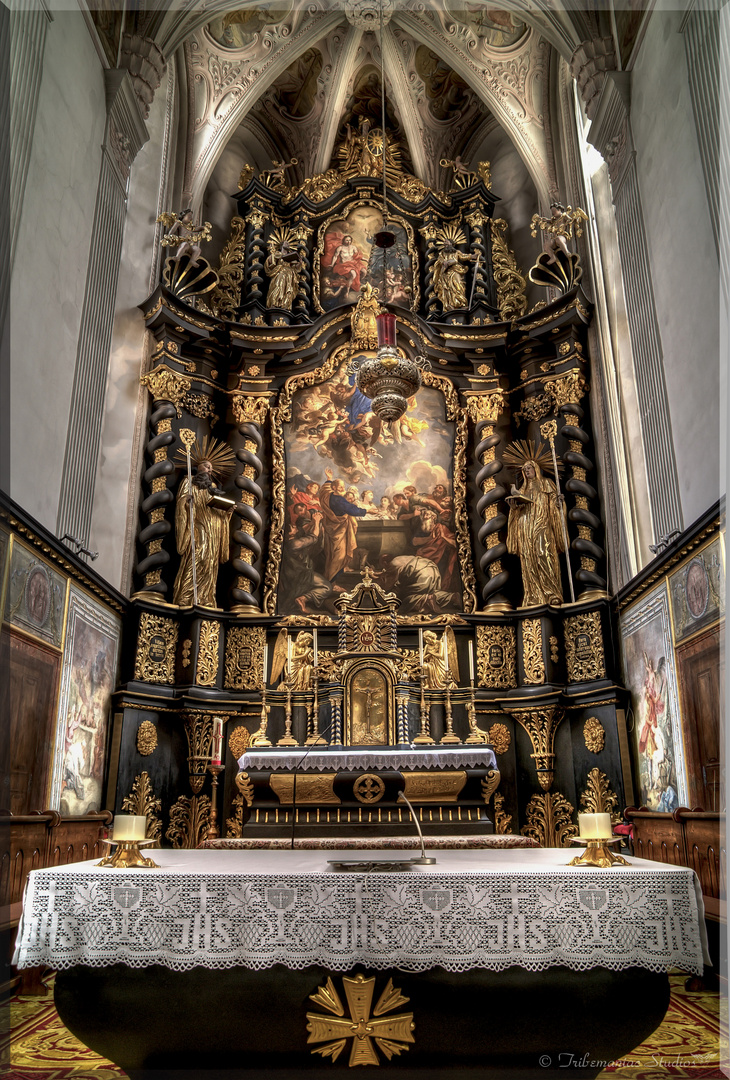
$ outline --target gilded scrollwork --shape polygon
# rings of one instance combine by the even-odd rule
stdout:
[[[481,780],[481,795],[486,805],[498,787],[501,779],[501,772],[497,769],[490,769],[485,777]]]
[[[148,389],[154,401],[168,401],[174,406],[179,418],[186,396],[190,389],[190,382],[188,377],[173,371],[165,366],[159,366],[141,376],[140,383]]]
[[[265,627],[231,627],[226,636],[225,667],[224,685],[226,689],[243,690],[262,690],[264,682],[263,656],[266,634]]]
[[[161,799],[155,798],[149,775],[145,770],[135,778],[130,794],[122,800],[122,812],[147,818],[145,835],[146,839],[155,841],[154,846],[158,846],[162,833],[162,824],[158,816],[161,812]]]
[[[504,219],[496,218],[491,221],[492,247],[492,257],[494,278],[497,289],[497,301],[502,321],[511,321],[524,315],[527,309],[526,287],[527,283],[523,274],[519,272],[515,256],[506,242],[507,223]]]
[[[202,621],[200,625],[196,671],[196,684],[205,687],[213,686],[216,680],[219,664],[219,651],[220,627],[217,622],[209,621]]]
[[[218,283],[210,295],[209,304],[217,317],[233,320],[240,304],[241,288],[244,280],[246,241],[245,243],[246,223],[244,219],[237,215],[231,219],[231,230],[229,238],[220,255],[218,270]]]
[[[254,787],[246,771],[241,771],[236,774],[235,781],[236,786],[249,808],[252,805],[254,796]]]
[[[192,790],[197,793],[201,790],[205,779],[207,765],[210,760],[213,735],[213,716],[208,713],[198,713],[186,712],[184,716],[185,731],[188,744],[188,750],[189,780]]]
[[[529,684],[542,684],[545,680],[545,665],[543,656],[541,619],[529,619],[522,622],[522,641],[523,663],[525,678],[525,682]]]
[[[181,795],[170,809],[170,823],[165,834],[172,844],[173,848],[182,849],[196,849],[206,837],[210,822],[211,801],[207,795],[198,796],[194,795],[190,797]]]
[[[565,620],[565,648],[568,682],[595,681],[606,677],[606,673],[601,625],[600,612],[594,611],[570,617]]]
[[[468,513],[466,503],[466,452],[468,441],[468,420],[466,412],[462,412],[456,423],[454,451],[454,510],[460,569],[462,584],[462,600],[464,613],[470,613],[476,611],[476,582],[473,567],[469,529]]]
[[[597,754],[603,750],[605,743],[605,731],[599,719],[592,716],[585,721],[583,731],[586,748],[591,752]]]
[[[496,626],[484,625],[477,627],[477,668],[479,685],[491,689],[510,689],[517,686],[516,656],[516,637],[515,628],[510,626]]]
[[[565,847],[569,845],[571,837],[575,836],[578,831],[577,826],[572,823],[573,807],[562,794],[546,792],[533,795],[526,809],[527,824],[520,830],[522,834],[534,838],[541,847]]]
[[[511,714],[523,728],[529,736],[533,749],[531,756],[535,762],[538,782],[544,791],[548,791],[554,779],[554,745],[555,733],[565,713],[557,706],[552,704],[539,707],[513,708],[509,710]]]
[[[511,735],[509,730],[504,724],[497,722],[492,725],[487,732],[488,742],[493,746],[495,753],[500,755],[505,753],[509,750],[511,743]]]
[[[144,612],[141,615],[135,662],[134,678],[141,681],[169,685],[175,683],[175,657],[178,635],[178,624],[170,619]]]
[[[246,727],[242,725],[238,725],[232,731],[229,736],[228,743],[229,748],[233,756],[237,761],[243,755],[250,745],[251,739],[250,733]]]
[[[231,803],[232,816],[226,820],[226,838],[233,838],[238,839],[242,837],[243,829],[243,818],[244,796],[239,792],[233,799]]]
[[[512,822],[512,815],[507,814],[504,809],[504,796],[498,792],[494,796],[494,826],[496,834],[503,835],[508,833]]]
[[[500,389],[480,394],[470,394],[467,399],[466,408],[470,419],[475,423],[483,421],[493,424],[497,423],[507,404],[508,396],[504,390]]]
[[[608,777],[597,768],[593,768],[587,775],[587,787],[580,797],[582,812],[587,813],[610,813],[612,824],[618,824],[621,820],[621,815],[618,810],[619,800],[617,794],[611,790]]]
[[[138,753],[142,756],[150,756],[154,751],[158,744],[158,737],[156,725],[148,720],[143,720],[138,727],[137,732],[136,742]]]
[[[276,612],[276,600],[281,562],[285,519],[286,489],[286,466],[282,424],[282,410],[278,407],[271,410],[271,433],[273,462],[271,483],[272,487],[269,551],[265,579],[265,589],[263,607],[266,614],[273,616]]]
[[[589,390],[588,384],[582,373],[575,369],[551,379],[546,379],[544,385],[545,392],[556,411],[564,405],[571,404],[578,404]]]

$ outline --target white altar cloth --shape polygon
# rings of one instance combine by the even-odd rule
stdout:
[[[534,971],[560,964],[572,969],[641,967],[654,971],[683,970],[700,974],[707,958],[701,892],[692,870],[632,858],[630,867],[603,870],[566,867],[575,850],[543,849],[496,851],[438,851],[436,866],[404,872],[330,872],[327,861],[338,853],[311,851],[151,851],[160,869],[118,871],[86,862],[33,871],[28,878],[13,964],[22,967],[44,965],[59,970],[79,964],[98,967],[120,962],[133,968],[159,964],[171,969],[243,967],[260,970],[280,963],[294,970],[316,964],[333,971],[345,971],[360,963],[372,969],[422,971],[437,966],[452,972],[480,968],[496,971],[515,965]]]
[[[238,760],[239,769],[304,770],[329,770],[333,771],[367,769],[461,768],[465,766],[495,768],[497,764],[494,751],[490,746],[464,746],[448,748],[438,746],[425,750],[405,748],[378,748],[356,749],[344,748],[313,750],[307,754],[306,748],[295,751],[258,750],[248,751]]]

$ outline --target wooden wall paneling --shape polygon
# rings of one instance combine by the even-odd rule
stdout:
[[[625,818],[634,825],[634,853],[636,857],[682,866],[687,865],[683,826],[672,814],[629,808],[625,811]]]
[[[60,653],[15,631],[4,628],[2,632],[8,643],[4,648],[9,647],[9,679],[5,681],[7,697],[5,702],[10,720],[9,741],[9,806],[2,807],[15,815],[27,814],[47,805],[49,774],[55,727],[55,717],[60,665]]]
[[[683,731],[687,759],[690,803],[701,806],[708,811],[719,811],[722,807],[721,759],[720,736],[722,708],[722,691],[724,684],[724,658],[720,645],[720,626],[718,625],[677,647],[676,651]]]

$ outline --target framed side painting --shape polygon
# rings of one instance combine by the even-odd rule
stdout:
[[[372,285],[381,300],[388,304],[410,308],[417,300],[417,260],[412,227],[401,219],[389,217],[388,228],[395,234],[395,244],[386,250],[374,246],[375,235],[383,228],[382,210],[370,204],[357,204],[344,216],[331,219],[322,226],[319,243],[315,256],[315,296],[321,312],[358,301],[361,288],[366,284]]]
[[[717,537],[682,565],[668,577],[673,620],[674,640],[677,644],[718,621],[724,613],[725,579],[724,556],[721,537]]]
[[[65,815],[75,816],[97,811],[101,806],[103,776],[111,697],[117,676],[121,631],[121,618],[71,584],[68,608],[53,758],[50,806]]]
[[[677,684],[667,585],[663,583],[637,601],[621,615],[620,624],[625,684],[632,694],[633,728],[642,804],[655,811],[670,812],[688,802],[688,789],[679,712]]]

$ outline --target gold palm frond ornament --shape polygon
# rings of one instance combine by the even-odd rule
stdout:
[[[197,438],[192,444],[190,450],[190,460],[197,468],[201,461],[207,461],[211,463],[213,473],[220,478],[224,478],[230,475],[234,468],[236,460],[234,452],[227,444],[206,434],[201,441]],[[179,466],[187,463],[187,455],[185,450],[179,447],[174,456],[174,460]]]
[[[502,460],[504,464],[521,470],[528,461],[534,462],[543,471],[549,470],[554,473],[553,457],[549,448],[543,443],[535,443],[530,440],[515,440],[505,450],[502,456]],[[562,463],[557,463],[558,472],[562,467]]]

